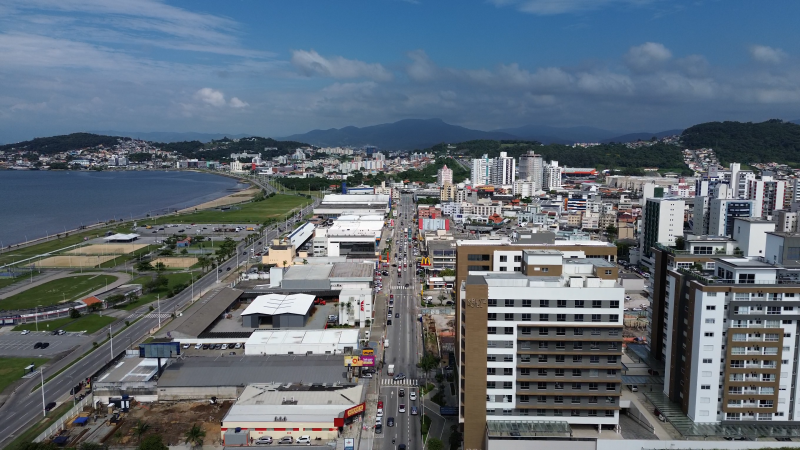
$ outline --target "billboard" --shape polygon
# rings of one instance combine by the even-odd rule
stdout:
[[[159,343],[139,344],[139,353],[141,358],[165,358],[176,357],[180,355],[180,342],[168,342],[166,343]]]
[[[354,450],[354,438],[345,438],[344,443],[344,450]]]
[[[375,366],[375,356],[373,355],[362,355],[361,359],[362,363],[362,366],[367,367],[371,367]]]
[[[344,365],[347,367],[362,367],[363,364],[361,356],[345,356],[344,359]]]
[[[369,355],[374,355],[374,350],[371,348],[365,348],[363,349],[362,350],[362,356]]]

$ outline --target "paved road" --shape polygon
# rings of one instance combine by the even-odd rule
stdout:
[[[406,236],[399,224],[403,222],[407,230],[412,222],[415,206],[411,195],[402,195],[399,207],[399,213],[394,233],[391,260],[400,265],[401,261],[407,261],[399,276],[395,267],[390,267],[389,281],[383,284],[394,297],[394,306],[392,310],[392,324],[386,327],[386,332],[390,345],[385,351],[386,368],[391,364],[395,364],[395,373],[404,373],[411,381],[407,380],[402,384],[391,381],[385,369],[382,374],[380,393],[385,406],[384,425],[389,417],[395,417],[395,427],[384,426],[384,440],[375,442],[385,450],[395,450],[399,444],[405,444],[410,449],[422,448],[420,429],[420,417],[411,415],[411,406],[420,406],[420,400],[410,401],[411,391],[415,391],[419,398],[419,392],[412,381],[420,378],[420,372],[416,365],[419,360],[419,338],[421,331],[417,317],[419,313],[419,287],[416,275],[416,262]],[[400,414],[399,409],[400,404],[405,405],[405,412]],[[398,397],[403,388],[405,397]],[[399,257],[394,259],[395,251]],[[399,312],[400,318],[394,317]]]
[[[149,334],[151,329],[157,326],[159,320],[157,315],[147,315],[126,329],[122,321],[112,326],[112,332],[117,333],[113,340],[113,352],[111,342],[104,343],[86,357],[45,384],[45,402],[56,401],[78,382],[94,374],[114,357],[120,355],[131,342],[138,342]],[[32,378],[18,388],[0,409],[0,447],[4,447],[34,421],[42,417],[42,391],[29,392],[36,386],[38,378]],[[218,275],[227,275],[236,269],[237,257],[235,256],[221,265],[222,273],[212,271],[195,282],[194,291],[199,292],[216,285]],[[45,378],[50,374],[56,372],[92,349],[92,344],[87,342],[62,359],[44,369]],[[163,300],[160,305],[161,311],[173,312],[190,302],[192,289],[186,289],[171,299]],[[278,233],[274,226],[266,230],[264,238],[268,240],[277,237]],[[252,248],[255,244],[246,245],[239,243],[237,255]],[[247,262],[245,257],[238,261],[242,264]]]

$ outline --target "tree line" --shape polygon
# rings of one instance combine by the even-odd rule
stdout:
[[[761,123],[728,121],[722,122],[711,122],[695,125],[684,130],[681,139],[684,146],[691,149],[713,148],[719,161],[727,165],[731,162],[754,163],[776,162],[783,163],[800,163],[800,125],[778,119],[772,119]]]

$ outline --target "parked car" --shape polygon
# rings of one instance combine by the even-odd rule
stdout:
[[[183,344],[182,347],[184,349],[188,349],[190,345],[187,343],[185,344]]]
[[[310,445],[311,443],[311,437],[307,435],[305,435],[299,437],[296,442],[298,444],[303,444]]]
[[[255,442],[256,445],[270,445],[274,442],[271,436],[260,436]]]
[[[285,436],[280,439],[279,444],[293,444],[294,440],[292,436]]]
[[[193,347],[197,350],[201,349],[203,347],[202,344],[199,343],[197,344]]]
[[[378,434],[382,434],[383,430],[382,432],[383,426],[381,425],[376,425],[375,428],[375,433]]]
[[[242,348],[242,344],[240,343],[236,343],[234,346],[235,349],[240,349]]]
[[[41,346],[41,349],[45,349],[51,345],[47,342],[43,342]]]
[[[203,344],[202,347],[203,350],[208,350],[210,347],[210,345],[208,344]]]
[[[42,342],[38,342],[34,344],[34,349],[38,349],[42,348],[43,343]]]
[[[21,334],[24,335],[26,335],[30,333],[30,330],[23,330]]]
[[[49,411],[56,407],[56,403],[54,402],[50,402],[46,404],[45,411]]]
[[[401,388],[399,391],[398,396],[401,397],[405,397],[405,389]]]

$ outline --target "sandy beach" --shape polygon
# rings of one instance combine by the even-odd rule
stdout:
[[[211,209],[219,207],[245,202],[250,200],[258,193],[260,189],[256,187],[252,187],[218,199],[180,210],[177,212],[182,213],[192,212],[198,210]]]

